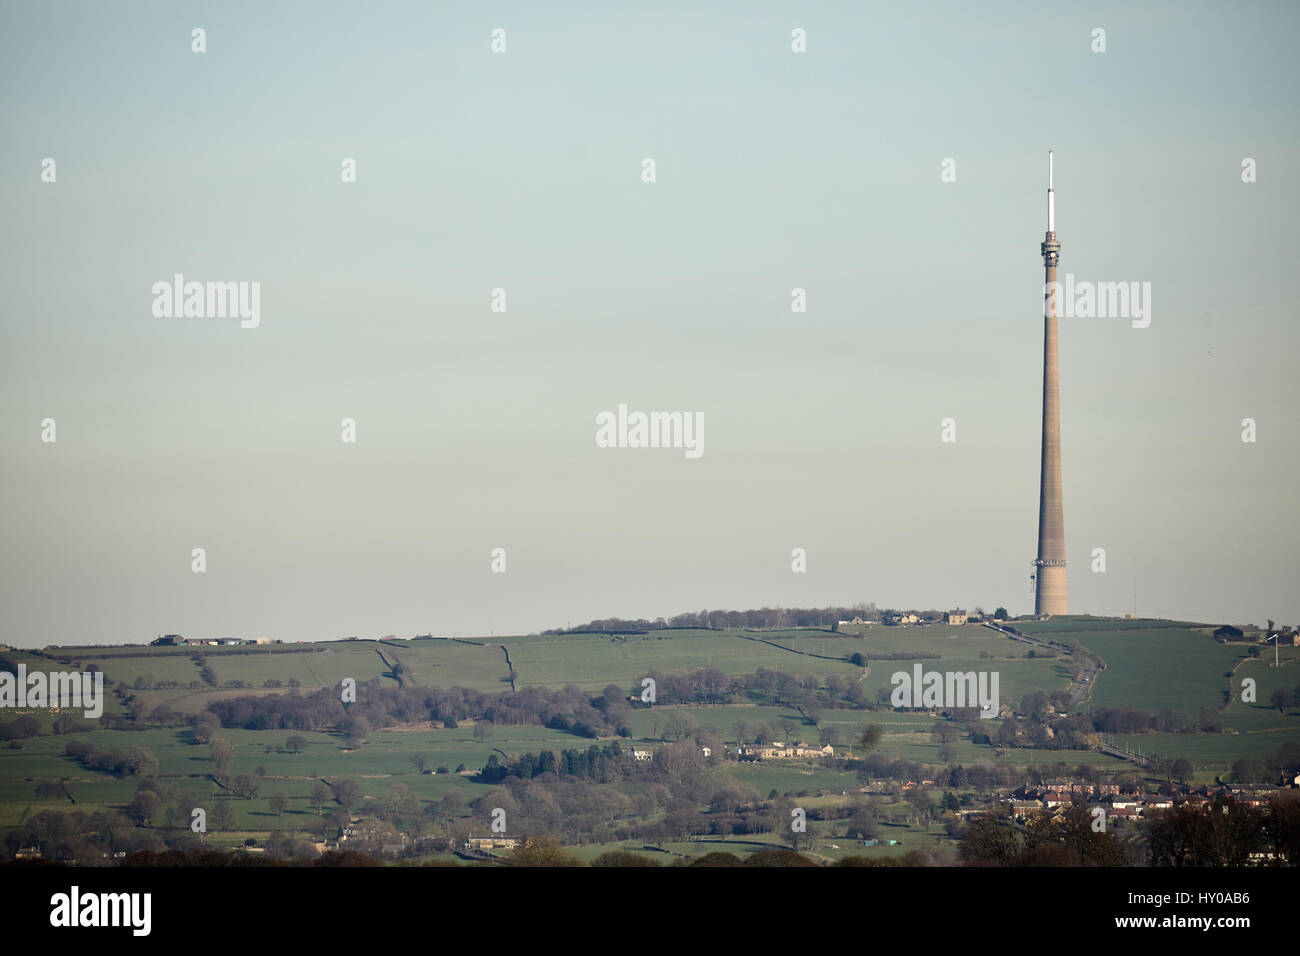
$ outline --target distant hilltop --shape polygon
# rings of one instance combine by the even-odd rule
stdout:
[[[546,635],[619,632],[631,633],[665,629],[778,628],[784,627],[797,628],[820,627],[836,630],[841,625],[879,623],[888,625],[931,622],[948,624],[953,614],[976,623],[984,618],[1003,619],[1008,617],[1006,610],[1000,607],[991,615],[978,606],[973,611],[928,609],[879,609],[873,601],[846,606],[830,606],[822,608],[772,608],[686,612],[668,618],[644,619],[598,619],[576,627],[557,628],[543,631]]]

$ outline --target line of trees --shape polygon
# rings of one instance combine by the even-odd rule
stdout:
[[[65,747],[65,754],[86,767],[111,773],[117,776],[151,776],[157,772],[158,761],[155,755],[146,748],[134,746],[124,749],[104,750],[84,741],[74,740],[67,743]]]
[[[879,621],[882,615],[873,601],[847,606],[816,608],[765,608],[744,610],[705,610],[681,613],[668,618],[661,617],[651,620],[643,618],[631,619],[610,618],[593,620],[587,624],[571,628],[560,628],[543,631],[546,635],[581,633],[632,633],[660,629],[806,627],[833,627],[841,620],[851,620],[856,617],[866,621]]]
[[[465,688],[387,687],[371,681],[355,703],[343,705],[335,688],[321,688],[312,692],[238,697],[212,701],[208,709],[192,718],[196,742],[205,743],[221,728],[345,732],[359,744],[370,731],[397,723],[436,721],[450,727],[468,719],[493,725],[541,725],[583,737],[631,736],[629,722],[632,706],[639,706],[640,680],[628,689],[612,683],[595,696],[572,685],[557,690],[536,686],[494,694]],[[824,709],[872,709],[880,703],[868,699],[858,681],[848,676],[798,676],[768,668],[732,677],[715,668],[706,667],[680,675],[651,670],[645,675],[655,680],[657,704],[722,704],[742,702],[795,708],[816,725]],[[160,724],[183,717],[162,704],[148,718]]]
[[[1249,865],[1300,866],[1300,797],[1292,792],[1275,795],[1267,806],[1256,808],[1227,797],[1217,798],[1212,804],[1197,806],[1186,804],[1167,810],[1152,812],[1145,825],[1151,866],[1239,867]]]
[[[478,777],[479,782],[497,783],[511,776],[526,781],[546,773],[603,783],[626,776],[628,765],[626,756],[616,741],[602,748],[594,744],[586,750],[566,749],[559,752],[544,750],[536,754],[526,753],[507,764],[502,764],[496,754],[491,755]]]
[[[1005,804],[973,816],[961,834],[957,857],[965,866],[1130,866],[1137,856],[1135,834],[1095,829],[1093,816],[1085,802],[1074,802],[1059,817],[1044,813],[1031,815],[1022,826],[1016,826]]]

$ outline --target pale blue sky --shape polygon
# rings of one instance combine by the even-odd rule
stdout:
[[[1211,620],[1300,622],[1295,584],[1297,408],[1294,264],[1300,101],[1293,50],[1300,14],[1295,3],[893,4],[560,4],[20,3],[0,1],[0,534],[0,641],[19,645],[135,641],[163,632],[317,639],[354,634],[523,632],[601,617],[771,605],[998,606],[1027,611],[1037,516],[1045,150],[1054,148],[1063,274],[1153,283],[1151,328],[1116,319],[1062,320],[1060,377],[1071,610],[1112,613],[1140,612]],[[191,279],[261,281],[262,326],[245,331],[236,319],[154,318],[150,286],[179,272]],[[595,415],[623,402],[635,409],[703,412],[706,454],[595,447]],[[191,548],[207,548],[208,573],[190,573]],[[791,28],[808,30],[808,53],[790,53]],[[507,549],[507,574],[489,572],[491,548]],[[790,313],[794,286],[808,289],[809,312]],[[488,311],[492,288],[507,289],[508,313]],[[357,158],[358,183],[340,183],[342,158]],[[489,52],[491,28],[507,30],[508,53]],[[958,443],[940,443],[940,420],[957,419]],[[791,548],[808,550],[807,574],[790,572]],[[341,418],[357,419],[358,443],[340,442]],[[1258,160],[1258,183],[1241,183],[1242,157]],[[58,420],[57,445],[39,441],[44,417]],[[207,53],[190,53],[192,27],[207,29]],[[658,182],[640,182],[641,158],[657,159]],[[1107,549],[1107,573],[1089,572],[1092,548]],[[42,158],[56,158],[58,183],[40,182]],[[1245,416],[1258,420],[1258,443],[1239,440]],[[1107,53],[1090,52],[1092,28],[1107,29]],[[939,182],[944,158],[957,160],[957,183]]]

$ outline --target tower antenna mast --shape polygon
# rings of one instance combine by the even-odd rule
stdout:
[[[1043,615],[1068,613],[1063,512],[1063,491],[1060,444],[1058,328],[1060,290],[1057,281],[1060,247],[1055,230],[1054,185],[1054,152],[1048,151],[1047,231],[1040,248],[1045,268],[1044,349],[1039,533],[1037,556],[1035,560],[1035,614]]]

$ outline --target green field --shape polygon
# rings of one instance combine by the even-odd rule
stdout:
[[[1295,713],[1283,717],[1269,701],[1276,690],[1288,690],[1293,692],[1300,687],[1300,647],[1281,647],[1277,655],[1281,666],[1274,666],[1272,650],[1265,651],[1260,658],[1243,658],[1237,665],[1231,680],[1231,700],[1222,715],[1224,726],[1242,733],[1286,729],[1300,736]],[[1243,681],[1246,677],[1255,681],[1255,702],[1249,703],[1242,701]],[[1230,682],[1225,680],[1225,689]]]
[[[400,661],[406,686],[462,686],[487,692],[509,691],[505,646],[519,687],[575,685],[593,695],[611,683],[632,692],[648,672],[681,673],[709,666],[734,676],[768,668],[792,676],[860,680],[868,700],[889,689],[893,671],[911,671],[915,660],[884,660],[883,655],[940,655],[918,661],[924,670],[998,671],[1002,701],[1015,706],[1028,690],[1058,691],[1070,686],[1070,658],[1028,657],[1030,647],[988,629],[971,626],[870,628],[862,638],[822,630],[653,632],[645,635],[566,635],[505,637],[469,642],[440,639],[283,645],[249,654],[205,646],[201,651],[220,684],[241,680],[247,687],[188,689],[200,672],[191,648],[67,648],[44,652],[70,666],[99,665],[113,681],[128,687],[175,680],[182,688],[133,691],[148,710],[163,702],[183,713],[198,713],[217,697],[289,692],[287,687],[265,688],[266,681],[297,682],[305,693],[347,678],[397,686],[389,665]],[[124,808],[135,792],[137,782],[82,767],[63,754],[68,740],[85,740],[104,750],[145,747],[159,759],[158,777],[179,788],[178,806],[209,808],[222,801],[233,811],[234,828],[211,836],[217,844],[311,829],[318,815],[309,798],[315,780],[356,779],[368,800],[382,801],[397,783],[410,788],[426,809],[454,790],[466,804],[492,789],[467,774],[417,772],[410,758],[418,752],[429,756],[428,768],[481,768],[494,751],[508,759],[542,750],[587,749],[594,741],[557,730],[533,726],[493,726],[487,740],[476,740],[471,723],[447,730],[424,722],[411,728],[372,728],[363,746],[351,748],[340,733],[300,733],[309,742],[304,753],[280,752],[291,731],[220,730],[235,749],[231,772],[261,777],[261,792],[254,800],[234,797],[210,778],[214,765],[187,727],[88,732],[27,738],[19,748],[0,748],[0,828],[18,826],[39,810]],[[1194,624],[1078,617],[1014,623],[1039,639],[1086,646],[1107,662],[1082,707],[1118,707],[1154,712],[1167,707],[1195,717],[1204,707],[1216,711],[1229,734],[1133,735],[1116,740],[1128,749],[1192,760],[1197,780],[1211,780],[1244,756],[1259,757],[1300,736],[1300,714],[1281,714],[1268,702],[1271,692],[1300,685],[1300,648],[1282,648],[1280,669],[1268,659],[1250,659],[1244,645],[1220,645]],[[633,744],[655,747],[673,736],[667,719],[685,711],[696,726],[712,727],[722,742],[733,745],[738,721],[811,743],[831,729],[839,752],[861,754],[857,741],[865,723],[882,727],[878,754],[941,771],[943,764],[1090,765],[1120,774],[1133,772],[1133,765],[1094,751],[1005,748],[975,744],[964,732],[945,749],[930,737],[938,718],[934,714],[825,708],[816,727],[790,706],[727,705],[637,707],[628,718]],[[775,792],[810,806],[859,800],[857,774],[803,761],[722,762],[709,773],[732,778],[756,800]],[[888,854],[949,842],[938,825],[910,829],[896,821],[883,836],[902,840],[896,847],[862,847],[835,835],[835,825],[821,824],[811,852],[830,860],[847,853]],[[649,850],[636,841],[576,848],[579,857],[621,847],[667,860],[731,847],[739,856],[778,841],[770,834],[723,840],[693,840]],[[62,779],[73,799],[35,796],[38,784]],[[9,652],[32,668],[52,669],[49,656]],[[1241,680],[1249,676],[1258,683],[1255,703],[1240,701]],[[286,793],[290,807],[281,815],[270,808],[271,795]],[[863,653],[869,673],[844,659]],[[121,713],[117,698],[110,695],[105,712]],[[40,711],[38,719],[48,732],[54,716]],[[157,833],[182,824],[156,820]]]
[[[1011,625],[1026,634],[1045,641],[1084,646],[1104,660],[1106,667],[1093,683],[1088,704],[1091,708],[1116,707],[1155,713],[1167,708],[1195,719],[1203,708],[1218,709],[1224,705],[1229,685],[1228,673],[1248,655],[1243,644],[1221,644],[1210,637],[1202,625],[1169,621],[1102,619],[1083,616],[1062,616],[1043,621],[1016,621]]]
[[[110,679],[129,687],[161,681],[180,682],[181,689],[142,691],[142,697],[151,707],[163,702],[183,712],[196,713],[205,699],[262,690],[269,679],[285,685],[295,679],[304,690],[337,685],[342,679],[394,681],[384,660],[401,662],[407,684],[465,687],[490,692],[509,689],[504,647],[509,650],[518,688],[535,685],[558,688],[571,684],[595,693],[612,683],[632,690],[648,672],[683,673],[711,666],[732,677],[765,668],[798,676],[857,678],[862,672],[846,658],[861,652],[870,664],[869,697],[891,687],[890,676],[897,670],[911,671],[913,660],[873,660],[873,655],[902,654],[940,655],[938,659],[920,660],[925,669],[998,670],[1003,700],[1015,702],[1031,689],[1060,690],[1068,684],[1068,670],[1062,660],[1028,659],[1028,648],[982,627],[877,628],[869,638],[842,637],[822,630],[772,632],[669,630],[642,635],[561,635],[482,639],[482,646],[443,639],[382,642],[353,641],[306,645],[298,652],[290,645],[260,652],[208,647],[200,648],[218,683],[218,688],[202,687],[199,696],[187,686],[200,675],[190,649],[149,648],[147,653],[57,650],[59,660],[98,665]],[[221,686],[231,681],[242,681],[244,689],[227,690]]]
[[[1032,620],[1016,620],[1007,623],[1027,635],[1038,637],[1046,635],[1097,631],[1106,632],[1171,628],[1185,630],[1207,627],[1201,623],[1145,618],[1108,618],[1085,615],[1056,615],[1044,621]]]

